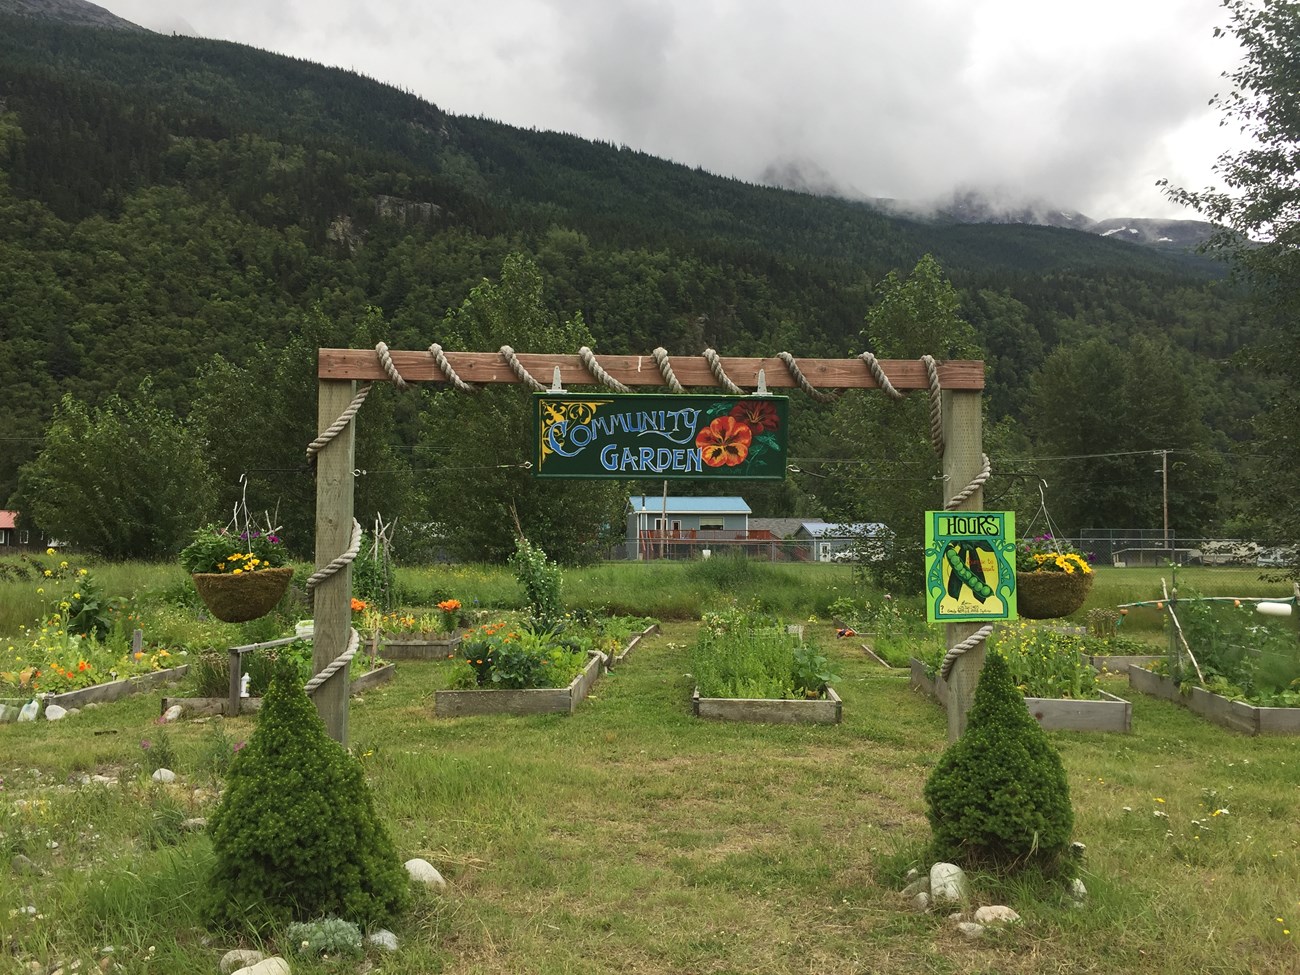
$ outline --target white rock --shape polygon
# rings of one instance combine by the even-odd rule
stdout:
[[[1074,878],[1070,884],[1070,895],[1077,900],[1081,900],[1087,897],[1087,890],[1083,881],[1079,878]]]
[[[976,923],[987,925],[997,923],[1009,924],[1020,921],[1020,915],[1009,907],[998,905],[982,906],[976,910],[974,917]]]
[[[398,951],[398,941],[396,935],[392,932],[386,929],[380,929],[368,935],[367,940],[370,943],[389,951]]]
[[[413,858],[405,862],[405,868],[412,879],[431,887],[445,889],[447,885],[445,880],[436,868],[425,860],[418,858]]]
[[[176,775],[172,770],[165,768],[158,768],[151,776],[154,781],[166,784],[176,781]]]
[[[168,723],[176,721],[181,717],[183,709],[180,704],[169,706],[162,716],[163,722]]]
[[[118,785],[118,780],[114,777],[98,774],[90,776],[90,783],[112,787]]]
[[[930,887],[929,877],[920,877],[911,881],[902,891],[903,896],[910,897],[922,892],[929,893]]]
[[[967,922],[961,922],[957,924],[958,931],[966,938],[972,940],[978,938],[983,934],[985,930],[984,926],[977,923]]]
[[[964,901],[967,896],[967,881],[963,870],[955,864],[941,862],[933,865],[930,872],[930,894],[935,903]]]
[[[905,879],[910,882],[910,881],[914,880],[920,876],[920,870],[914,867],[909,869],[905,875]]]
[[[223,955],[219,964],[221,975],[228,975],[240,969],[250,967],[265,959],[264,953],[250,949],[234,949]]]
[[[60,720],[68,714],[68,710],[57,704],[48,704],[45,709],[44,716],[49,721],[55,721]]]
[[[232,975],[290,975],[291,970],[287,960],[277,956],[272,956],[247,967],[236,970]]]
[[[920,912],[925,912],[929,910],[931,900],[930,895],[926,892],[919,892],[912,898],[911,903],[914,909]]]

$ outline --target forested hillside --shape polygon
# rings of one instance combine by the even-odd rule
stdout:
[[[301,448],[314,431],[314,348],[319,345],[445,346],[570,352],[587,340],[599,351],[697,353],[710,345],[725,354],[847,355],[868,348],[885,357],[964,353],[987,359],[989,430],[1006,504],[1040,475],[1052,484],[1054,513],[1069,527],[1159,525],[1160,485],[1142,451],[1173,450],[1181,471],[1170,483],[1170,514],[1181,532],[1243,527],[1226,458],[1266,390],[1232,370],[1232,355],[1254,336],[1239,293],[1212,261],[1056,228],[915,223],[854,203],[743,184],[609,144],[449,115],[418,97],[351,73],[224,42],[64,26],[0,15],[0,380],[6,420],[0,431],[0,501],[7,499],[66,537],[82,529],[54,514],[59,506],[102,510],[114,501],[107,489],[67,501],[68,467],[57,464],[59,436],[113,434],[108,456],[150,465],[149,436],[193,440],[208,477],[176,499],[143,498],[152,515],[96,514],[100,521],[153,519],[168,505],[178,525],[227,510],[245,475],[250,497],[307,537],[312,491]],[[374,396],[362,416],[358,513],[380,510],[409,524],[491,522],[465,550],[499,556],[505,499],[516,499],[528,529],[570,559],[596,552],[601,523],[615,523],[622,486],[587,495],[534,485],[513,463],[527,457],[528,444],[481,436],[513,408],[491,397],[479,407],[447,406],[445,393],[428,390]],[[933,477],[920,428],[878,455],[871,432],[829,440],[850,414],[801,401],[791,450],[808,476],[745,494],[762,514],[816,513],[831,518],[875,520],[892,507],[889,483]],[[112,542],[86,528],[85,544],[116,553],[166,551],[175,541],[164,529]],[[580,499],[592,509],[581,542],[566,539],[562,511]],[[474,464],[466,443],[498,452]],[[906,303],[928,323],[895,314]]]

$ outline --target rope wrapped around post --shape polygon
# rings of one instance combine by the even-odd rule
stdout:
[[[685,393],[685,389],[678,380],[672,368],[667,350],[662,347],[656,347],[652,352],[652,357],[665,381],[665,382],[674,393]]]
[[[478,393],[481,389],[465,381],[457,374],[447,358],[440,344],[434,343],[429,346],[428,351],[441,372],[446,376],[457,390],[463,393]]]
[[[313,598],[315,587],[321,582],[339,571],[354,560],[360,549],[362,538],[362,529],[358,521],[354,518],[351,538],[349,548],[342,554],[312,574],[306,582],[309,598]]]
[[[740,396],[746,395],[744,390],[739,386],[726,374],[719,355],[713,348],[706,348],[702,354],[711,372],[720,385],[733,395]]]
[[[589,347],[584,345],[578,349],[579,358],[591,374],[606,387],[620,393],[629,393],[633,391],[627,386],[612,376],[599,364],[594,353]]]
[[[504,344],[498,351],[514,375],[523,383],[527,385],[536,392],[545,392],[547,387],[530,374],[520,361],[512,347]]]
[[[926,368],[929,386],[931,441],[935,452],[938,457],[942,458],[945,450],[943,434],[942,401],[942,394],[936,361],[933,356],[927,354],[922,356],[921,360]]]
[[[311,678],[304,686],[304,690],[309,696],[337,672],[350,664],[360,645],[360,637],[358,631],[354,628],[350,628],[349,642],[346,650],[320,672]]]
[[[957,659],[968,651],[980,645],[991,635],[993,628],[992,624],[986,624],[974,633],[948,650],[940,666],[940,675],[946,680],[949,676]]]
[[[780,351],[777,356],[785,365],[799,387],[808,395],[816,401],[824,403],[834,402],[839,396],[841,391],[837,390],[831,393],[825,392],[816,388],[800,369],[793,355],[786,351]]]

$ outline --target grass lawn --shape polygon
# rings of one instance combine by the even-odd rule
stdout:
[[[1210,725],[1178,706],[1112,689],[1133,700],[1133,735],[1052,733],[1068,771],[1076,815],[1075,838],[1086,843],[1087,905],[1076,909],[1056,884],[975,877],[978,903],[1008,903],[1024,917],[1024,925],[975,942],[964,942],[942,914],[914,914],[899,894],[907,867],[921,864],[928,833],[920,790],[946,742],[943,710],[907,688],[906,675],[872,665],[852,641],[836,641],[827,622],[815,628],[840,669],[845,721],[840,726],[757,726],[700,722],[690,716],[687,653],[695,624],[669,621],[570,716],[439,719],[432,714],[433,692],[446,681],[447,664],[402,662],[392,683],[353,701],[351,740],[403,859],[419,855],[438,867],[451,886],[444,895],[422,895],[397,931],[402,947],[392,956],[371,948],[370,959],[384,973],[790,972],[795,973],[1289,973],[1300,971],[1300,756],[1294,739],[1249,739]],[[15,971],[34,961],[91,969],[111,944],[114,972],[210,973],[235,940],[203,931],[193,908],[211,854],[207,838],[183,823],[210,810],[220,781],[213,773],[232,744],[251,735],[253,718],[180,723],[164,731],[181,783],[162,787],[143,776],[141,740],[160,747],[157,693],[82,713],[64,722],[0,726],[0,931]],[[356,964],[294,962],[296,972],[357,971]],[[121,780],[113,787],[78,785],[79,775],[99,772]],[[45,874],[9,865],[20,852]]]

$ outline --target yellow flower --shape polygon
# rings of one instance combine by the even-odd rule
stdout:
[[[233,574],[240,574],[244,571],[240,568],[235,568],[232,573]]]
[[[56,554],[56,550],[52,547],[46,549],[46,554],[51,556]]]

